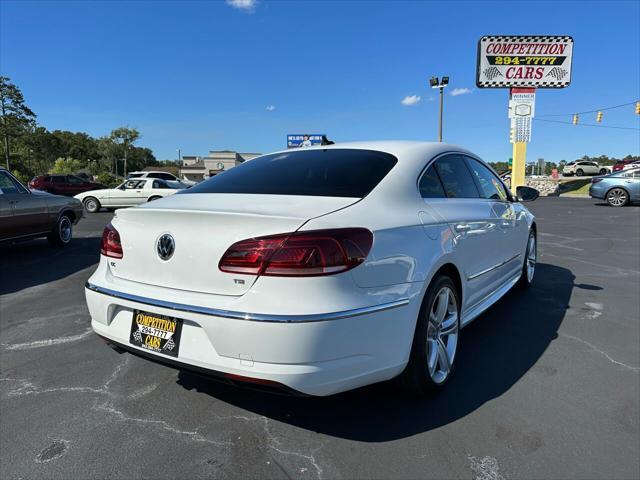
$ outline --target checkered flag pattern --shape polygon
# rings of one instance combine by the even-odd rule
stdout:
[[[175,347],[175,344],[172,337],[171,336],[165,344],[163,348],[170,351]]]

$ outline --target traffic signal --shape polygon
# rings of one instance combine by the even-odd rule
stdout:
[[[597,112],[596,120],[599,124],[602,120],[603,114],[600,110],[599,112]]]
[[[574,114],[573,117],[573,121],[571,122],[575,125],[577,125],[579,120],[579,118],[578,114]]]
[[[635,109],[635,113],[639,115],[640,115],[640,101],[638,101],[637,103],[636,101]]]

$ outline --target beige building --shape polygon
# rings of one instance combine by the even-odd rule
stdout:
[[[203,157],[197,156],[183,156],[180,171],[181,176],[193,181],[200,181],[216,175],[231,168],[261,155],[260,153],[243,153],[226,150],[221,151],[210,151],[207,156]]]

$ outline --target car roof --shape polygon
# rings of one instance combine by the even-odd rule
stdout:
[[[365,141],[337,143],[331,145],[315,146],[282,150],[270,153],[286,153],[294,151],[344,149],[356,149],[373,150],[391,154],[398,158],[400,163],[423,162],[428,157],[433,157],[441,153],[450,152],[459,152],[468,154],[474,157],[478,157],[474,153],[462,147],[456,145],[439,142],[411,141],[400,140],[374,141]]]

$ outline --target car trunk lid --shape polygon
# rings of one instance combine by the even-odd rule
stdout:
[[[143,206],[119,211],[112,223],[119,232],[123,249],[123,259],[110,261],[112,273],[115,277],[157,286],[189,291],[225,295],[243,295],[256,280],[256,276],[221,272],[217,266],[221,257],[232,244],[241,240],[262,236],[296,231],[308,220],[348,206],[359,200],[354,198],[271,195],[224,194],[183,194],[160,199]],[[166,233],[173,237],[175,246],[173,254],[168,260],[161,259],[157,250],[158,239]]]

